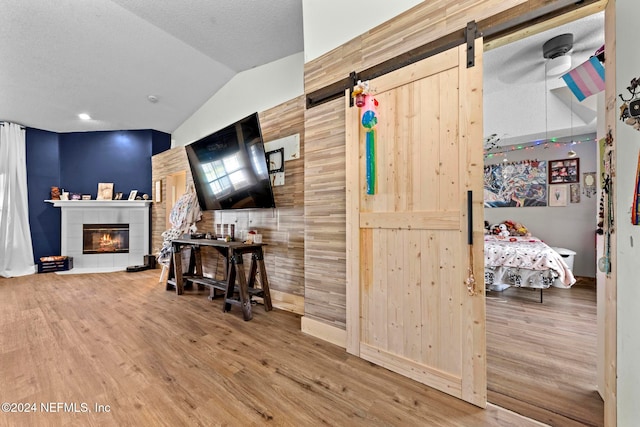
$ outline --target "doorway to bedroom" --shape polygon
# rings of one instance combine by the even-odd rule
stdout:
[[[604,44],[604,11],[584,18],[547,29],[527,38],[499,47],[489,46],[484,55],[485,215],[489,228],[505,223],[510,234],[504,240],[489,235],[488,240],[498,241],[507,253],[492,253],[498,258],[520,257],[518,263],[529,262],[529,269],[508,266],[485,268],[486,283],[493,282],[493,291],[487,291],[487,333],[488,401],[551,425],[604,425],[604,404],[598,392],[605,385],[599,375],[599,359],[604,361],[603,346],[599,341],[598,296],[596,292],[597,258],[596,234],[600,195],[598,188],[600,141],[603,135],[603,92],[579,101],[560,76],[586,61]],[[491,257],[485,242],[485,258]]]

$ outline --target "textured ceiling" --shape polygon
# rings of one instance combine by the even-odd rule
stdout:
[[[55,132],[133,129],[154,129],[171,133],[208,100],[237,73],[303,51],[302,0],[281,0],[270,2],[255,0],[192,0],[188,2],[173,0],[63,0],[52,2],[37,0],[0,0],[0,119]],[[573,66],[587,59],[603,42],[603,13],[486,52],[484,60],[485,135],[495,134],[505,142],[515,143],[553,133],[584,133],[595,130],[595,96],[579,103],[573,99],[557,78],[545,80],[541,45],[552,36],[567,32],[575,33]],[[94,120],[80,121],[76,114],[88,112]],[[149,94],[158,97],[158,103],[148,102]]]
[[[171,133],[233,77],[237,73],[303,51],[302,12],[301,0],[280,0],[272,2],[253,0],[192,0],[185,2],[174,0],[68,0],[51,1],[30,0],[0,0],[0,120],[16,122],[27,126],[58,132],[127,129],[154,129]],[[76,114],[88,112],[94,120],[80,121]],[[148,95],[157,96],[158,103],[148,102]]]
[[[579,20],[486,52],[484,56],[484,127],[485,139],[494,133],[500,140],[499,145],[508,145],[519,144],[542,139],[570,137],[575,135],[595,133],[597,124],[597,96],[593,95],[580,102],[570,91],[560,76],[546,77],[542,45],[548,40],[560,34],[569,33],[574,34],[574,44],[571,52],[571,69],[583,63],[604,44],[604,11]]]

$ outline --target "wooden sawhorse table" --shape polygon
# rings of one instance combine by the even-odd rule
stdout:
[[[232,305],[239,305],[242,309],[244,320],[252,320],[251,296],[255,296],[263,299],[265,311],[270,311],[272,306],[267,276],[264,264],[263,244],[235,242],[228,242],[221,240],[199,239],[183,239],[172,240],[172,256],[170,262],[167,284],[167,291],[174,287],[178,295],[183,294],[185,282],[189,282],[210,287],[210,299],[214,299],[216,290],[224,291],[224,312],[230,311]],[[200,249],[203,245],[215,248],[225,259],[225,280],[217,280],[203,276],[202,265],[202,259]],[[183,247],[191,247],[191,253],[189,265],[187,272],[183,274],[182,257],[182,251]],[[248,278],[245,272],[243,260],[243,254],[251,253],[251,261]],[[256,275],[259,270],[261,288],[255,288]],[[233,298],[237,291],[238,299]]]

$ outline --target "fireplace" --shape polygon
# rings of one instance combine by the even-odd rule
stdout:
[[[127,266],[144,264],[144,256],[149,254],[150,226],[150,200],[53,200],[48,202],[61,209],[61,255],[73,257],[73,269],[68,271],[75,273],[90,273],[124,271]],[[112,229],[112,224],[121,227],[128,228],[128,252],[104,252],[84,253],[85,241],[84,225],[105,225]],[[115,238],[112,233],[111,240]]]
[[[83,244],[82,253],[86,254],[125,253],[129,253],[129,224],[120,224],[83,224]]]

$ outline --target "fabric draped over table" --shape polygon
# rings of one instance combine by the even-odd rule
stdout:
[[[188,231],[190,227],[200,220],[202,216],[201,209],[199,205],[196,193],[191,191],[184,194],[177,200],[170,213],[169,220],[173,228],[167,230],[162,233],[163,241],[163,246],[158,255],[158,262],[164,265],[168,265],[171,257],[171,241],[180,237]]]

